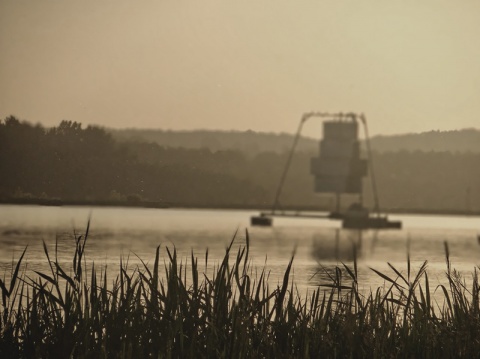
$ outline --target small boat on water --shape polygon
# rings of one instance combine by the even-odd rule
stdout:
[[[319,112],[310,112],[302,116],[298,129],[277,190],[274,203],[271,212],[261,212],[259,216],[251,216],[251,226],[272,226],[274,217],[319,218],[341,220],[343,228],[354,229],[376,229],[401,228],[401,221],[390,221],[385,214],[380,214],[379,203],[371,154],[367,123],[364,115],[338,113],[334,114]],[[312,117],[327,118],[328,120],[323,122],[323,138],[320,142],[319,156],[311,159],[311,173],[314,177],[314,189],[317,194],[336,194],[337,209],[326,216],[300,213],[289,214],[279,210],[279,199],[302,128],[305,122]],[[374,214],[370,213],[368,209],[363,206],[363,179],[367,174],[369,168],[374,200]],[[360,121],[363,125],[365,132],[368,160],[362,159],[360,155],[360,143],[358,139],[358,125]],[[353,203],[346,211],[340,211],[340,198],[342,194],[355,194],[359,196],[359,203]]]

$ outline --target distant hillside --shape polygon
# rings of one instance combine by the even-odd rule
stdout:
[[[279,134],[271,133],[265,133],[250,131],[213,131],[205,130],[183,131],[146,130],[140,129],[126,129],[124,130],[109,130],[115,139],[124,142],[153,142],[165,147],[196,149],[207,148],[213,151],[226,150],[237,150],[248,155],[255,155],[262,152],[270,152],[281,153],[290,150],[293,140],[293,135],[283,133]],[[312,152],[317,150],[318,144],[316,140],[302,137],[297,146],[298,151],[303,152]]]
[[[274,139],[281,139],[283,135],[248,133],[254,139],[263,139],[265,143],[257,142],[256,151],[264,151],[250,157],[237,150],[223,150],[215,151],[205,148],[177,148],[137,141],[118,143],[103,129],[89,126],[84,128],[77,122],[63,121],[58,126],[48,129],[22,122],[12,116],[0,122],[0,202],[53,204],[57,203],[124,204],[184,207],[237,208],[269,208],[272,204],[289,153],[267,152],[259,144],[273,147]],[[403,211],[480,213],[480,152],[470,153],[439,151],[375,151],[373,157],[381,208]],[[280,200],[282,206],[291,208],[334,209],[334,195],[314,195],[313,178],[309,170],[312,153],[299,151],[294,154],[289,173],[285,180]],[[364,180],[364,199],[367,206],[372,208],[371,182]],[[341,200],[344,207],[357,198],[351,197]],[[292,137],[286,136],[284,148],[289,150]],[[230,144],[245,145],[241,140],[231,139]],[[203,147],[213,143],[221,144],[222,137],[216,142],[204,143]],[[240,139],[249,137],[236,133]],[[248,150],[254,149],[254,142]]]
[[[280,134],[249,131],[209,131],[205,130],[185,131],[173,131],[134,129],[126,129],[124,130],[109,130],[115,139],[124,142],[153,142],[165,147],[194,149],[207,148],[213,151],[226,150],[237,150],[250,156],[256,155],[263,152],[269,152],[282,153],[287,151],[292,147],[293,135],[284,133]],[[461,152],[467,152],[480,153],[480,130],[472,129],[464,129],[453,131],[434,131],[417,134],[409,134],[386,136],[374,136],[371,140],[372,149],[378,152],[394,152],[402,150],[410,151]],[[302,136],[296,149],[300,152],[316,152],[318,148],[318,140]]]
[[[452,131],[433,131],[416,134],[408,134],[389,136],[376,136],[371,139],[372,148],[379,152],[407,150],[408,151],[424,151],[428,152],[432,151],[439,152],[469,152],[480,153],[480,130],[474,129],[463,129]]]

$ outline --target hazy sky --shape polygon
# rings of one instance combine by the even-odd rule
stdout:
[[[132,127],[174,129],[212,129],[293,132],[302,113],[313,110],[323,111],[364,112],[367,116],[372,134],[385,134],[480,127],[480,0],[402,0],[207,0],[197,1],[167,0],[81,0],[0,0],[0,118],[11,115],[47,126],[56,125],[63,119],[113,127]],[[307,125],[305,133],[312,134],[319,129],[317,122]]]

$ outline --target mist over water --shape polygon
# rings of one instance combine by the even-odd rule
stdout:
[[[177,250],[178,257],[189,269],[191,252],[198,258],[199,269],[207,272],[220,263],[231,240],[235,236],[231,257],[235,258],[238,248],[246,244],[246,230],[250,237],[250,252],[251,268],[259,274],[265,265],[270,276],[269,283],[274,287],[281,281],[290,257],[295,253],[293,265],[293,279],[301,294],[306,294],[309,289],[330,281],[325,273],[344,263],[353,267],[353,245],[357,248],[360,287],[365,290],[383,285],[385,281],[372,271],[369,266],[396,279],[395,273],[388,267],[388,261],[406,276],[407,268],[407,247],[410,247],[411,266],[413,276],[424,261],[428,260],[428,273],[432,290],[440,283],[445,283],[445,255],[444,242],[448,243],[453,267],[470,279],[470,274],[479,263],[480,245],[477,240],[480,224],[479,217],[401,215],[391,216],[393,220],[401,220],[404,226],[403,230],[364,231],[340,229],[340,223],[332,220],[292,219],[276,219],[273,228],[249,227],[249,219],[253,212],[233,210],[193,210],[173,209],[53,207],[0,205],[0,271],[9,272],[12,266],[12,259],[17,260],[24,248],[28,245],[25,260],[27,270],[49,271],[42,244],[43,239],[53,257],[56,241],[59,261],[70,269],[75,247],[74,237],[84,234],[90,215],[91,225],[86,248],[87,269],[93,261],[97,270],[107,268],[110,283],[118,273],[121,257],[128,262],[130,270],[142,265],[140,258],[148,265],[153,265],[156,247],[160,245],[161,259],[168,263],[166,248]],[[208,248],[208,262],[205,268],[205,254]]]

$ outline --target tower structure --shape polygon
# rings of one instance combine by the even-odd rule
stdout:
[[[304,114],[300,121],[294,141],[278,186],[271,212],[261,212],[259,216],[250,217],[252,225],[271,226],[273,216],[305,218],[325,218],[342,220],[342,227],[352,229],[363,229],[374,228],[378,229],[393,228],[401,228],[401,221],[389,221],[386,215],[380,215],[379,204],[371,154],[367,123],[364,114],[359,115],[354,113],[338,113],[310,112]],[[279,209],[279,199],[286,176],[304,123],[312,117],[329,118],[323,124],[323,137],[319,145],[319,156],[311,159],[310,173],[314,175],[314,191],[318,193],[331,193],[336,195],[336,211],[327,215],[309,214],[301,214],[297,211],[293,214],[275,212]],[[371,216],[367,208],[363,208],[363,187],[362,180],[367,174],[367,168],[370,168],[370,176],[374,198],[374,208],[375,216]],[[357,118],[362,122],[365,131],[368,160],[360,158],[360,143],[358,139],[359,125]],[[351,204],[346,211],[340,211],[340,198],[342,194],[358,194],[361,202]]]
[[[311,174],[315,175],[314,188],[315,192],[320,193],[334,193],[338,195],[345,193],[350,194],[362,194],[362,178],[367,175],[367,161],[360,158],[360,144],[358,138],[358,122],[354,119],[352,120],[325,121],[323,124],[323,138],[320,142],[319,151],[319,156],[311,159]]]

